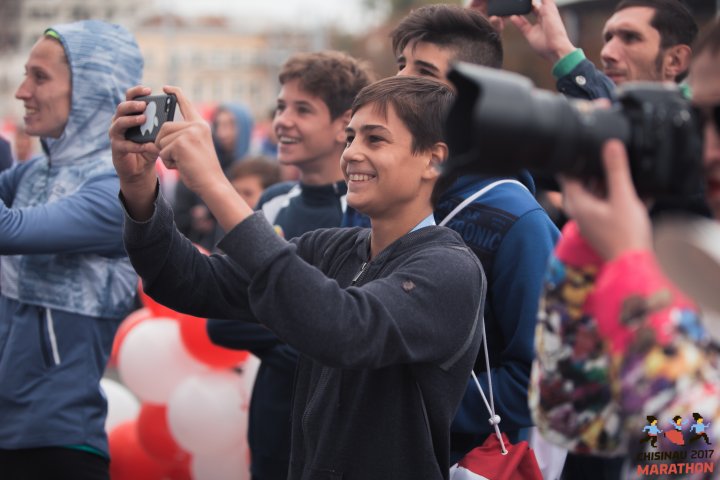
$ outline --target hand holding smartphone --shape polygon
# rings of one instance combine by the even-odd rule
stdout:
[[[144,96],[135,98],[136,101],[145,101],[146,107],[144,112],[146,119],[142,125],[128,129],[125,134],[125,139],[138,143],[143,143],[154,142],[161,126],[167,121],[173,121],[176,112],[177,100],[175,94],[160,94],[156,95]]]
[[[487,7],[487,16],[498,16],[502,17],[516,15],[526,15],[532,11],[532,0],[488,0]]]

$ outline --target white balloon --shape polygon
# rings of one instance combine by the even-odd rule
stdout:
[[[167,403],[168,421],[169,429],[179,445],[194,455],[217,455],[226,452],[229,456],[241,451],[246,444],[248,408],[249,400],[244,388],[242,375],[227,371],[211,371],[204,374],[191,376],[183,381],[172,393]]]
[[[108,434],[112,431],[115,426],[126,421],[135,419],[139,415],[140,407],[140,403],[130,390],[121,384],[109,378],[102,378],[100,382],[100,386],[105,395],[108,405],[108,411],[105,423],[105,429]]]
[[[247,448],[240,448],[236,451],[230,452],[226,452],[220,455],[193,455],[191,462],[191,472],[194,480],[250,480],[250,474],[248,460],[248,453]]]
[[[206,367],[189,354],[182,343],[179,325],[175,319],[159,318],[152,321],[141,322],[128,332],[118,351],[118,372],[124,384],[143,401],[159,404],[167,403],[169,396],[182,381],[189,376],[207,371]]]

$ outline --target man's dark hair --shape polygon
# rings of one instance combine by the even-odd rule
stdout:
[[[405,17],[391,33],[392,47],[395,55],[399,57],[407,46],[420,42],[430,43],[440,47],[455,50],[454,60],[462,61],[495,68],[501,68],[503,60],[503,51],[500,36],[485,17],[477,11],[455,5],[437,4],[420,7],[414,10]]]
[[[720,19],[715,19],[711,24],[704,28],[693,48],[693,55],[696,59],[703,52],[708,51],[713,56],[717,55],[720,50]]]
[[[660,47],[664,49],[673,46],[681,44],[692,46],[698,34],[698,28],[697,24],[688,8],[679,0],[621,0],[615,8],[615,12],[632,7],[645,7],[652,8],[655,12],[650,24],[655,29],[660,33]]]
[[[444,142],[444,122],[454,97],[453,92],[444,84],[436,80],[413,76],[395,76],[381,80],[366,87],[358,94],[352,106],[353,115],[362,107],[370,106],[377,112],[387,118],[388,109],[391,105],[393,110],[412,135],[412,153],[425,152],[438,142]]]
[[[327,105],[332,120],[337,119],[351,107],[353,100],[359,91],[374,80],[374,74],[368,64],[339,51],[322,51],[311,53],[299,53],[292,56],[284,63],[278,77],[281,85],[291,80],[299,80],[301,89],[310,94],[320,98]]]

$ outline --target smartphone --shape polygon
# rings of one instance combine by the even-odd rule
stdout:
[[[173,94],[161,94],[157,95],[144,96],[133,99],[146,102],[146,108],[144,112],[146,119],[142,125],[128,129],[125,134],[125,139],[138,143],[143,143],[154,142],[161,126],[167,121],[171,121],[175,118],[175,114],[177,103],[177,97]]]
[[[487,7],[487,15],[490,16],[502,16],[500,17],[515,15],[526,15],[532,11],[532,0],[488,0]]]

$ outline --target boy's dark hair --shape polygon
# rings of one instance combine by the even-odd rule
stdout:
[[[352,105],[352,113],[355,114],[360,108],[370,105],[376,112],[386,117],[390,106],[412,135],[412,152],[417,153],[426,151],[434,146],[437,142],[444,142],[444,122],[454,97],[453,92],[444,84],[436,80],[413,76],[396,76],[383,79],[368,86],[361,90]]]
[[[682,417],[678,415],[677,414],[674,418],[673,416],[673,422],[677,423],[677,421],[682,419]]]
[[[682,44],[692,46],[698,33],[698,26],[688,8],[679,0],[622,0],[616,6],[614,12],[633,7],[646,7],[654,9],[655,13],[650,23],[652,27],[658,31],[660,35],[660,47],[664,49],[673,46]]]
[[[284,63],[278,77],[281,85],[291,80],[299,80],[301,89],[310,94],[319,97],[327,105],[332,120],[341,116],[351,107],[353,100],[359,91],[374,80],[374,74],[366,62],[362,62],[342,52],[336,51],[322,51],[310,53],[299,53],[292,56]]]
[[[231,181],[240,178],[250,176],[257,176],[261,179],[261,183],[264,189],[279,182],[281,178],[280,168],[277,162],[263,156],[257,156],[253,157],[247,157],[240,161],[233,164],[228,173],[228,177]]]
[[[702,53],[707,50],[713,56],[717,55],[720,50],[720,19],[716,19],[702,31],[693,48],[693,56],[696,58]]]
[[[695,412],[692,415],[694,419],[696,422],[704,418],[699,413]]]
[[[455,5],[436,4],[421,7],[414,10],[401,20],[397,26],[391,33],[392,47],[395,55],[399,57],[407,46],[419,42],[431,43],[440,47],[456,50],[453,60],[462,61],[495,68],[501,68],[503,60],[503,51],[500,36],[485,17],[477,11]]]
[[[657,418],[654,416],[648,416],[646,417],[648,422],[650,424],[655,421],[657,421]]]

